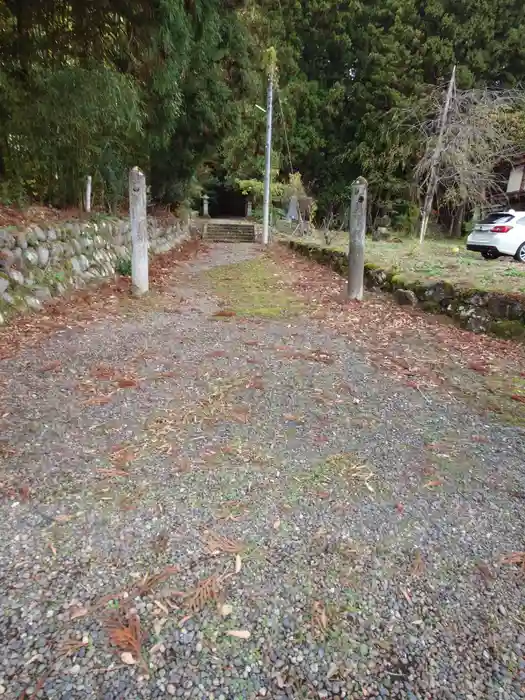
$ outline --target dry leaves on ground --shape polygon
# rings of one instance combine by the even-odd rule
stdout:
[[[122,300],[131,297],[131,279],[119,277],[86,290],[77,290],[65,297],[58,297],[45,304],[43,310],[38,313],[22,314],[16,317],[0,330],[0,359],[12,357],[21,349],[34,346],[47,336],[60,331],[67,331],[73,328],[80,330],[90,324],[104,318],[121,315],[122,311]],[[199,240],[194,239],[185,243],[179,248],[153,257],[150,263],[150,286],[152,290],[162,290],[167,288],[173,275],[173,266],[176,261],[191,259],[200,251],[207,250]]]
[[[503,558],[501,563],[507,565],[515,565],[515,564],[519,565],[523,573],[525,573],[525,552],[512,552],[512,553]]]
[[[234,554],[238,554],[244,551],[246,547],[244,543],[232,540],[212,531],[207,531],[201,536],[206,547],[206,551],[210,554],[225,553]]]
[[[415,553],[414,560],[412,564],[411,571],[412,575],[416,576],[420,576],[424,572],[425,568],[425,562],[421,552],[418,548]]]
[[[225,634],[232,637],[245,640],[250,639],[251,635],[250,631],[246,630],[229,630],[225,632]]]
[[[167,566],[165,569],[158,573],[154,574],[148,574],[135,585],[133,592],[140,596],[148,595],[158,585],[164,582],[169,578],[180,571],[180,567],[176,566]]]
[[[205,579],[201,579],[194,588],[182,596],[184,604],[193,614],[204,609],[208,603],[214,601],[221,604],[224,600],[224,585],[226,580],[230,578],[234,574],[227,569],[223,574],[214,574]]]
[[[112,463],[115,468],[124,469],[135,459],[137,455],[135,450],[128,447],[122,446],[116,446],[112,451],[110,459]]]
[[[129,661],[122,660],[126,663],[130,663],[132,658],[134,663],[139,664],[147,674],[148,666],[143,656],[142,647],[145,636],[141,628],[140,619],[135,611],[120,606],[107,611],[104,621],[104,627],[108,635],[111,642],[122,657],[122,654],[131,655],[126,657]]]
[[[312,605],[311,617],[313,630],[317,632],[324,635],[328,628],[328,618],[325,605],[321,600],[315,600]]]
[[[160,554],[166,551],[168,547],[169,543],[169,537],[167,532],[163,531],[154,538],[152,542],[152,547],[154,551],[158,554]]]
[[[216,601],[221,590],[221,579],[218,575],[213,575],[198,582],[195,588],[185,595],[184,600],[186,607],[193,613],[199,612],[203,610],[209,602]]]
[[[59,657],[68,657],[73,656],[79,652],[80,650],[88,645],[88,641],[66,639],[60,644],[58,648],[57,653]]]
[[[511,388],[519,374],[516,369],[525,365],[525,348],[522,344],[464,330],[454,325],[444,316],[434,316],[419,309],[399,306],[386,294],[367,294],[362,303],[349,303],[345,298],[345,281],[333,271],[279,246],[274,255],[275,262],[281,266],[285,265],[290,285],[311,305],[313,318],[321,311],[323,327],[347,338],[364,352],[369,362],[400,381],[410,377],[414,389],[420,392],[425,387],[441,387],[470,399],[483,409],[499,411],[498,400],[525,404],[525,397]],[[514,412],[522,410],[515,407]]]
[[[69,615],[69,619],[72,620],[79,618],[85,617],[89,612],[88,608],[78,605],[71,608]]]

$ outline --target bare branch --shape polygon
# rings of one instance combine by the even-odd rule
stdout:
[[[424,102],[419,105],[419,115],[413,109],[405,115],[407,131],[416,132],[423,143],[423,152],[415,168],[415,178],[420,188],[427,189],[432,178],[436,178],[438,190],[444,200],[454,205],[468,202],[476,204],[484,204],[493,192],[501,191],[501,180],[495,166],[505,161],[509,161],[523,151],[513,136],[511,124],[504,117],[525,104],[525,92],[518,90],[453,90],[437,163],[435,159],[435,149],[439,131],[443,100],[443,89],[436,89],[429,92]]]

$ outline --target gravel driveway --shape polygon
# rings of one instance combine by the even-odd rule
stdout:
[[[248,265],[269,265],[281,293],[287,284],[286,262],[267,261],[255,247],[216,244],[194,260],[177,265],[167,289],[150,303],[130,308],[123,298],[120,311],[78,327],[73,325],[0,362],[0,641],[0,695],[7,698],[127,699],[176,697],[209,699],[288,698],[525,698],[525,575],[508,556],[524,550],[525,432],[480,415],[438,388],[415,391],[371,365],[366,353],[294,301],[281,313],[234,314],[221,292]],[[226,264],[232,277],[213,277]]]

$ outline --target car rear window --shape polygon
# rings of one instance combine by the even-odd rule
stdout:
[[[495,213],[489,215],[482,221],[480,223],[485,225],[490,224],[504,224],[509,222],[513,220],[514,216],[512,214],[502,213]]]

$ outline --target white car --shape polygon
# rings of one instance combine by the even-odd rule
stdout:
[[[517,261],[525,263],[525,211],[510,211],[493,213],[477,224],[467,239],[467,249],[473,251],[480,252],[485,259],[495,259],[503,255],[513,256]]]

